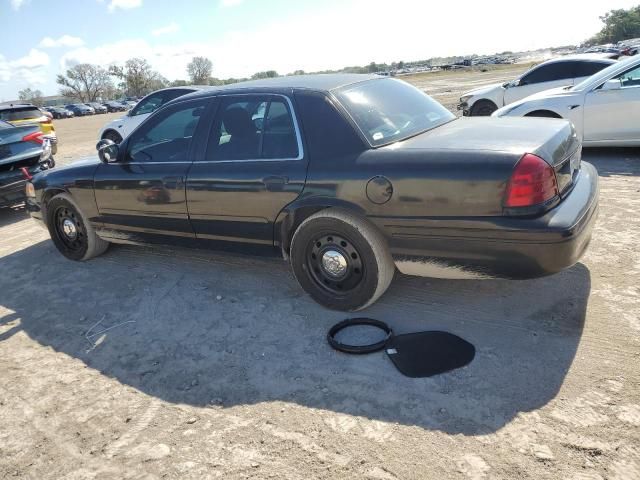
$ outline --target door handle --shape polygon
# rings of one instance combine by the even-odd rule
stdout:
[[[262,183],[269,187],[282,186],[288,183],[289,179],[285,176],[270,176],[263,179],[262,178]]]

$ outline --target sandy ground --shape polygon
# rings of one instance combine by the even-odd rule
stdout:
[[[601,213],[590,249],[579,265],[552,277],[522,282],[429,280],[398,275],[388,293],[364,314],[389,322],[398,333],[436,329],[450,330],[475,344],[478,356],[467,368],[428,379],[403,378],[383,353],[360,357],[334,353],[325,342],[326,330],[345,315],[322,309],[301,292],[286,264],[282,261],[176,249],[113,246],[105,255],[86,263],[69,262],[56,252],[47,235],[20,211],[0,211],[0,478],[133,479],[275,478],[280,479],[506,479],[637,480],[640,476],[640,199],[640,151],[590,150],[584,156],[599,169],[601,184]],[[63,147],[75,153],[94,143],[98,122],[94,126]],[[57,122],[60,136],[77,120]]]

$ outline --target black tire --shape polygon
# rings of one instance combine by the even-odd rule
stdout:
[[[555,113],[547,110],[540,110],[538,111],[534,111],[529,113],[525,115],[525,117],[529,117],[548,118],[562,118],[562,117]]]
[[[292,240],[290,260],[296,278],[304,290],[318,303],[328,308],[343,311],[355,311],[363,309],[372,304],[386,291],[394,276],[395,266],[384,237],[377,229],[363,218],[340,209],[325,209],[306,219],[297,229]]]
[[[108,242],[98,237],[85,216],[71,197],[67,194],[58,194],[51,199],[46,206],[47,228],[56,247],[64,256],[72,260],[81,261],[88,260],[105,252],[109,246]]]
[[[123,139],[122,138],[120,134],[112,130],[109,130],[102,135],[102,139],[107,139],[111,140],[115,143],[117,144],[121,143]]]
[[[472,107],[470,112],[470,116],[489,116],[497,110],[497,106],[493,102],[489,100],[479,100],[474,103]]]

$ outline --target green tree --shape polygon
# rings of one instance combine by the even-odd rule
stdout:
[[[108,72],[100,66],[89,64],[79,64],[70,68],[66,71],[66,75],[58,74],[56,81],[61,87],[60,94],[68,98],[76,98],[83,102],[92,102],[103,96],[105,92],[109,91],[112,87]]]
[[[125,62],[124,67],[115,66],[111,66],[108,74],[120,79],[120,88],[127,94],[131,96],[143,96],[155,90],[166,87],[169,83],[167,79],[163,77],[152,69],[150,64],[145,59],[139,58],[131,58]]]
[[[37,106],[43,106],[43,95],[41,91],[36,89],[35,91],[30,88],[26,88],[18,92],[19,98],[22,102],[23,101],[31,103]]]
[[[187,66],[187,72],[193,84],[200,85],[207,85],[211,76],[213,64],[207,57],[193,57],[191,62]]]
[[[640,37],[640,5],[627,10],[623,9],[616,9],[608,12],[600,18],[604,25],[601,31],[587,41],[586,43],[591,45],[596,44],[613,43],[632,38]]]
[[[279,76],[277,72],[273,70],[269,70],[270,71],[257,72],[250,78],[255,79],[274,78]]]
[[[379,71],[379,67],[377,66],[375,62],[371,62],[368,67],[368,73],[375,73]]]

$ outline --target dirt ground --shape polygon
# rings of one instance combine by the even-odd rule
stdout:
[[[636,150],[586,150],[585,157],[600,173],[600,215],[591,246],[579,265],[552,277],[522,282],[434,280],[397,275],[389,291],[364,315],[385,320],[399,333],[437,329],[455,332],[477,346],[476,359],[464,369],[427,379],[404,378],[383,353],[354,357],[332,351],[324,339],[328,328],[346,315],[322,309],[300,290],[287,265],[280,261],[181,249],[113,246],[105,255],[86,263],[73,263],[59,255],[48,238],[20,209],[0,211],[0,478],[45,479],[273,478],[278,479],[505,479],[638,480],[640,474],[640,152]],[[104,116],[55,122],[61,139],[60,159],[91,152]],[[465,80],[455,74],[461,85],[424,84],[453,97]],[[468,76],[466,86],[489,79],[480,73]]]

